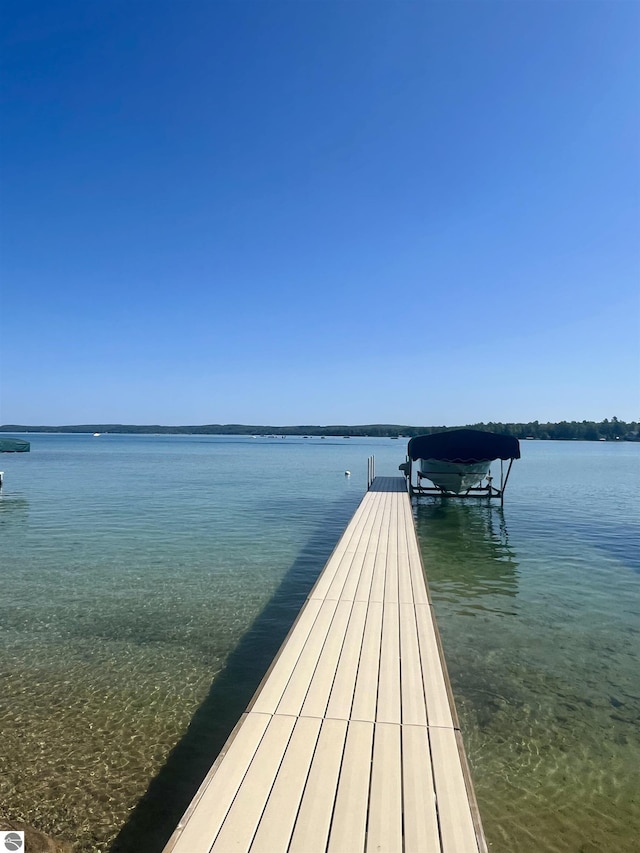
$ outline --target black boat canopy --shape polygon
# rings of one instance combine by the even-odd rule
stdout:
[[[435,459],[457,463],[466,463],[520,458],[519,440],[511,436],[470,429],[460,429],[413,437],[408,444],[408,454],[413,461],[420,459]]]

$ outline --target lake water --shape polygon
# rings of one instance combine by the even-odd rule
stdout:
[[[406,450],[404,440],[85,435],[31,435],[32,453],[0,456],[6,482],[0,496],[0,818],[23,821],[75,844],[78,851],[158,853],[262,677],[324,563],[365,491],[367,456],[375,454],[378,474],[395,474]],[[469,502],[424,500],[413,509],[487,838],[493,853],[632,853],[640,836],[640,446],[626,443],[525,442],[509,482],[504,509]]]

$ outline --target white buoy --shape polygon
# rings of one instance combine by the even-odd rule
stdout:
[[[349,477],[351,474],[351,472],[347,470],[345,472],[345,476]]]

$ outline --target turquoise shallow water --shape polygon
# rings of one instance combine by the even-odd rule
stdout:
[[[2,606],[0,621],[0,813],[76,843],[78,851],[157,851],[248,701],[365,489],[367,455],[375,454],[379,473],[394,474],[406,451],[403,440],[32,435],[32,454],[0,458],[6,481],[0,499]],[[487,836],[494,851],[632,851],[640,834],[640,573],[637,488],[640,483],[640,446],[523,441],[523,459],[514,466],[504,510],[474,504],[424,501],[415,507],[416,522]]]

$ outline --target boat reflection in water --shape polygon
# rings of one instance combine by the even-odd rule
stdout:
[[[477,501],[471,502],[433,498],[422,498],[414,504],[415,521],[430,589],[434,595],[456,600],[460,606],[473,606],[473,600],[481,596],[517,596],[518,562],[509,542],[503,507]]]
[[[416,525],[429,588],[457,707],[472,767],[477,766],[482,750],[482,732],[500,729],[505,716],[521,704],[521,673],[518,653],[511,659],[511,643],[516,648],[523,642],[517,626],[523,623],[519,598],[521,573],[515,551],[510,544],[503,509],[494,504],[445,498],[421,498],[414,506]]]

